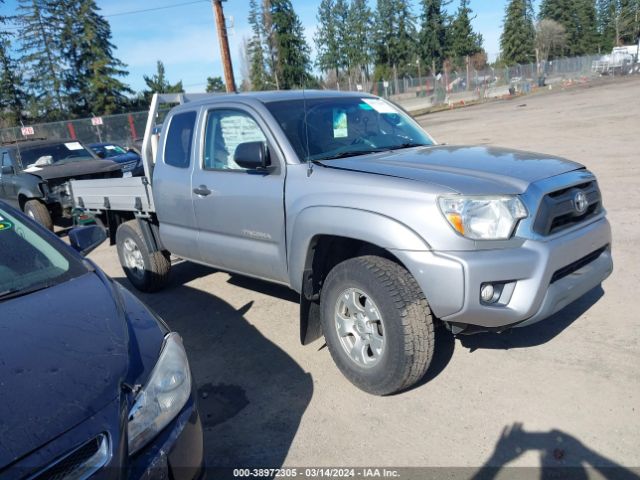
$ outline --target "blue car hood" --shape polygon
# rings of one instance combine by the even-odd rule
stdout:
[[[109,159],[118,163],[125,163],[133,161],[136,161],[140,159],[140,156],[137,154],[132,152],[128,152],[123,154],[114,156],[109,158]]]
[[[47,289],[0,303],[0,469],[77,425],[118,397],[121,383],[127,374],[129,361],[127,322],[110,286],[106,285],[97,273],[88,273],[82,276]]]

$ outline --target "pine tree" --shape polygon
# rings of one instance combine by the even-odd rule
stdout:
[[[351,68],[355,68],[364,73],[365,77],[368,77],[368,68],[372,60],[372,45],[370,40],[372,32],[372,24],[371,20],[372,14],[367,4],[367,0],[352,0],[350,6],[347,17],[346,31],[348,32],[348,40],[346,44],[346,57]]]
[[[122,110],[127,101],[126,94],[133,92],[117,78],[126,76],[125,65],[113,55],[115,47],[111,42],[111,29],[107,20],[99,14],[99,10],[94,0],[57,0],[58,8],[63,9],[58,16],[64,19],[60,33],[63,58],[67,66],[64,76],[64,83],[71,110],[78,116],[111,114]]]
[[[578,46],[577,50],[580,55],[591,54],[598,52],[599,42],[597,11],[595,0],[575,0],[574,5],[577,18],[579,37]]]
[[[316,66],[323,72],[334,71],[337,81],[339,77],[339,69],[342,62],[339,39],[337,32],[341,26],[338,22],[337,12],[335,0],[322,0],[318,8],[317,17],[317,28],[314,40],[317,47],[316,62]]]
[[[533,11],[530,0],[510,0],[506,10],[504,24],[504,28],[500,39],[501,45],[501,59],[508,65],[529,63],[533,61],[535,57],[534,45],[535,41],[535,31],[533,21]]]
[[[450,43],[449,56],[462,65],[464,58],[472,56],[483,51],[482,44],[483,42],[482,35],[474,32],[471,24],[472,16],[472,12],[468,5],[470,0],[461,0],[458,10],[451,24]]]
[[[165,76],[165,68],[162,61],[158,60],[156,73],[150,77],[143,74],[143,78],[148,88],[149,89],[143,92],[146,101],[149,102],[153,93],[180,93],[185,92],[181,81],[175,84],[169,83]]]
[[[276,56],[273,73],[277,80],[276,82],[281,89],[290,89],[305,86],[312,82],[310,71],[310,51],[305,39],[303,25],[294,10],[290,0],[270,0],[268,12],[272,35],[272,43]]]
[[[433,73],[441,70],[445,59],[445,54],[447,50],[447,37],[446,33],[447,23],[447,16],[444,7],[450,2],[444,2],[441,0],[421,0],[422,9],[420,18],[421,22],[421,27],[419,37],[419,52],[421,60],[430,67]]]
[[[266,62],[264,50],[265,46],[265,35],[263,23],[263,17],[261,8],[257,5],[256,0],[251,0],[250,4],[248,20],[252,30],[252,35],[247,45],[247,57],[249,61],[249,79],[252,90],[259,91],[269,89],[270,80],[267,71],[265,62]]]
[[[62,71],[63,63],[60,51],[60,45],[58,33],[61,23],[61,19],[54,16],[54,12],[50,5],[40,0],[18,0],[16,21],[19,27],[20,62],[30,74],[27,83],[32,96],[34,114],[47,119],[55,119],[60,118],[65,110],[63,95]]]
[[[12,57],[10,51],[12,37],[10,33],[4,30],[3,26],[6,21],[5,17],[0,16],[0,124],[4,123],[8,126],[12,126],[17,124],[21,121],[26,101],[26,95],[19,85],[22,85],[22,78],[16,62]],[[0,0],[0,5],[4,1]]]
[[[213,93],[226,92],[226,86],[223,80],[219,75],[215,77],[208,77],[207,80],[206,92]]]
[[[405,0],[378,0],[377,5],[375,29],[375,60],[377,66],[386,66],[387,71],[394,67],[398,68],[398,73],[402,74],[409,70],[409,64],[415,62],[417,47],[415,40],[417,36],[414,17],[411,12],[409,2]]]
[[[598,28],[599,38],[599,44],[601,52],[610,52],[616,44],[616,29],[615,25],[616,7],[617,0],[598,0],[597,7]]]

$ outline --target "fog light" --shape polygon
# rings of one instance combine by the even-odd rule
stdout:
[[[494,302],[497,298],[494,299],[494,292],[495,294],[494,286],[491,284],[485,284],[481,286],[481,291],[480,293],[482,301],[486,303],[490,303]]]

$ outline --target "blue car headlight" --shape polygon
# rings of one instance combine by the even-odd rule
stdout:
[[[129,454],[132,455],[144,446],[175,418],[185,405],[191,393],[191,375],[186,353],[180,336],[176,333],[169,333],[166,337],[158,360],[146,384],[137,395],[135,402],[129,413],[128,432],[128,438]]]

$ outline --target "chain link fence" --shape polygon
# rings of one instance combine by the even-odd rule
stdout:
[[[146,124],[148,111],[135,113],[112,115],[103,117],[79,119],[38,124],[21,127],[6,128],[0,130],[0,142],[13,142],[19,139],[28,138],[59,139],[66,139],[79,140],[85,143],[111,142],[119,144],[128,148],[133,147],[139,148]]]
[[[471,61],[459,62],[466,66],[462,68],[451,67],[436,75],[425,75],[417,63],[403,69],[393,68],[394,72],[400,71],[413,72],[402,75],[394,74],[390,78],[374,82],[363,80],[359,82],[352,79],[326,82],[326,88],[367,92],[387,98],[399,104],[410,112],[418,112],[441,106],[449,106],[486,101],[495,98],[500,98],[516,94],[526,94],[536,89],[589,81],[604,74],[616,74],[615,69],[603,70],[601,56],[585,56],[572,58],[564,58],[537,64],[526,64],[503,68],[494,68],[490,66],[480,69],[473,68]],[[85,143],[108,142],[116,143],[126,147],[140,148],[147,117],[147,111],[133,113],[38,124],[29,126],[0,129],[0,142],[12,142],[26,137],[35,138],[53,138],[79,140]]]
[[[563,85],[579,82],[588,82],[604,73],[595,67],[601,55],[558,59],[538,64],[532,63],[503,68],[486,67],[481,69],[475,69],[467,60],[467,66],[460,68],[449,68],[436,75],[422,74],[417,63],[403,69],[393,68],[394,73],[400,70],[413,72],[400,75],[395,73],[388,78],[376,82],[345,80],[328,82],[326,87],[344,90],[369,92],[390,99],[410,111],[424,110],[435,107],[484,101],[516,94],[527,94],[538,88],[552,88],[557,85]]]

